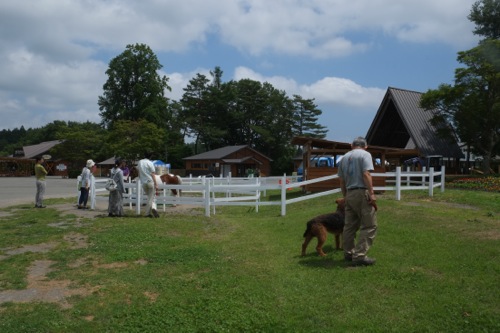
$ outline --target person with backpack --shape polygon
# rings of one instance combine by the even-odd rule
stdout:
[[[119,217],[124,216],[123,205],[123,193],[126,193],[124,182],[124,176],[122,168],[125,166],[125,161],[119,158],[115,160],[115,162],[110,174],[110,178],[114,180],[116,184],[116,189],[109,192],[108,213],[108,217]]]

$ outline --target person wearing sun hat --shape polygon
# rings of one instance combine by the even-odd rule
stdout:
[[[89,193],[91,182],[91,177],[93,170],[95,166],[95,162],[91,159],[87,160],[86,165],[82,170],[81,179],[80,196],[79,198],[78,209],[87,209],[87,204]]]

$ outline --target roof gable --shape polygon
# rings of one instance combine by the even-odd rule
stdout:
[[[435,112],[423,110],[420,106],[420,100],[423,93],[412,91],[389,87],[366,136],[367,140],[370,145],[375,145],[411,149],[418,149],[422,155],[426,156],[433,155],[441,155],[445,157],[461,158],[463,155],[456,141],[451,142],[438,136],[438,128],[430,123]]]
[[[34,145],[26,146],[23,147],[24,155],[25,158],[33,158],[41,155],[47,152],[52,148],[62,142],[61,140],[55,140],[53,141],[49,141]]]
[[[238,145],[234,146],[228,146],[216,149],[199,154],[184,158],[184,160],[220,160],[228,157],[236,152],[244,149],[248,149],[260,155],[264,158],[270,160],[271,159],[257,151],[251,148],[247,145]]]

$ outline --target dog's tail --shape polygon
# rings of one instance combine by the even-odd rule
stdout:
[[[312,224],[313,221],[309,221],[307,224],[306,230],[305,231],[303,235],[303,237],[305,237],[310,233]]]

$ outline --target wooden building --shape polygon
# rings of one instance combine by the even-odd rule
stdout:
[[[225,177],[230,173],[234,177],[244,177],[250,174],[265,176],[270,174],[271,170],[270,165],[271,159],[246,145],[239,145],[237,146],[229,146],[209,151],[196,155],[184,158],[185,163],[186,175],[200,176],[207,175],[212,175],[216,177],[221,175]]]
[[[301,161],[302,175],[303,180],[309,180],[327,176],[333,175],[338,173],[338,163],[345,154],[351,150],[351,143],[339,142],[313,138],[309,137],[296,137],[292,139],[292,144],[302,147],[302,157]],[[402,150],[396,148],[372,146],[368,146],[368,150],[372,155],[374,166],[374,173],[386,172],[386,155],[389,153],[395,153]],[[304,186],[304,191],[309,192],[319,192],[341,187],[338,179],[330,180]],[[323,156],[327,156],[332,158],[334,164],[330,166],[324,166],[314,162],[317,158]],[[373,177],[374,186],[385,186],[385,178],[381,177]]]
[[[68,177],[68,164],[66,160],[51,156],[51,149],[63,141],[57,140],[38,143],[40,144],[30,145],[14,150],[15,151],[12,157],[0,158],[0,176],[30,176],[34,175],[35,158],[46,156],[45,165],[49,176],[55,176]]]
[[[394,166],[401,165],[408,159],[414,158],[424,161],[432,157],[440,157],[448,173],[460,173],[460,161],[464,156],[457,139],[445,139],[438,135],[440,127],[430,122],[436,111],[426,111],[420,107],[421,93],[397,88],[389,87],[370,127],[366,136],[368,145],[391,147],[402,149],[386,155],[390,164]]]
[[[372,155],[374,160],[375,172],[393,171],[396,167],[408,165],[414,161],[418,162],[417,170],[423,166],[439,168],[441,164],[446,167],[447,173],[457,173],[460,169],[460,159],[464,156],[457,140],[444,139],[438,135],[439,128],[430,121],[436,112],[423,110],[420,106],[420,101],[422,93],[401,89],[389,87],[370,127],[366,136],[369,151]],[[305,180],[317,178],[337,173],[337,163],[345,153],[351,149],[351,143],[347,143],[304,137],[297,137],[292,140],[292,144],[302,147],[302,158],[298,158],[294,161],[296,166],[301,165],[303,170],[303,176]],[[339,186],[338,180],[332,180],[313,185],[305,186],[305,190],[312,192],[328,190]],[[334,165],[330,168],[310,163],[318,156],[333,156]],[[385,186],[385,178],[374,177],[374,186]]]

